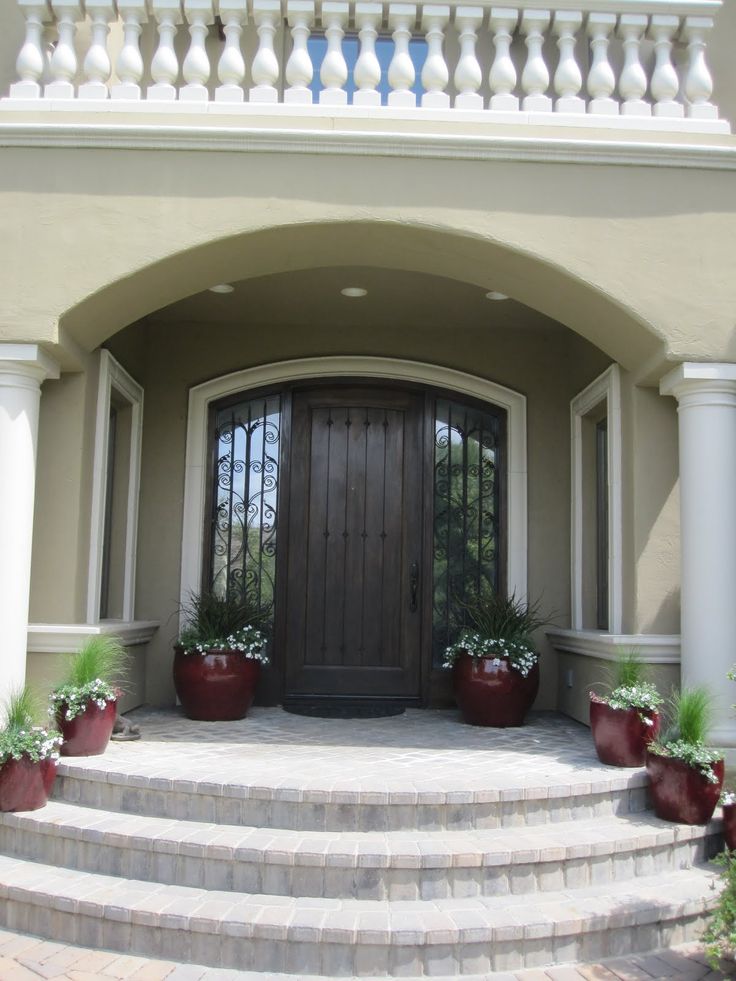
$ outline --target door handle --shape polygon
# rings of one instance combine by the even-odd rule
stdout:
[[[409,584],[410,590],[410,611],[414,613],[417,609],[418,601],[419,567],[418,562],[414,561],[411,565],[410,570]]]

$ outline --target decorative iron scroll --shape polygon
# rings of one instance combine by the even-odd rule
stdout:
[[[218,412],[216,417],[215,442],[216,457],[213,494],[210,580],[212,588],[221,593],[244,592],[273,620],[275,579],[281,400],[278,395],[240,403]]]
[[[500,416],[439,398],[436,403],[434,438],[433,610],[433,666],[441,665],[446,646],[454,641],[466,620],[465,604],[489,591],[494,593],[499,587],[499,497],[502,420]]]

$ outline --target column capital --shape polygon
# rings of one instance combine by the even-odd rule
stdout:
[[[0,385],[2,376],[24,376],[29,379],[35,379],[39,385],[48,378],[58,379],[60,375],[60,369],[58,363],[43,350],[39,345],[22,343],[0,343]]]
[[[705,395],[726,396],[729,402],[731,398],[736,399],[736,363],[697,362],[684,362],[673,369],[660,380],[660,394],[673,396],[680,401],[685,395]]]

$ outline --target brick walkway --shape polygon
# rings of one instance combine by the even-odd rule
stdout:
[[[171,962],[54,943],[23,934],[0,930],[0,981],[108,981],[235,981],[309,981],[305,976],[260,974]],[[655,979],[680,979],[690,981],[709,981],[736,976],[736,967],[724,966],[724,970],[712,971],[707,965],[700,945],[689,944],[650,954],[618,958],[594,964],[533,969],[486,976],[491,981],[594,981],[651,981]]]

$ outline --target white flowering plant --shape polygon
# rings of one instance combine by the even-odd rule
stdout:
[[[615,686],[606,696],[591,691],[590,696],[592,700],[602,702],[616,710],[639,709],[639,717],[645,725],[654,726],[653,719],[647,713],[655,713],[665,701],[654,684],[647,679],[647,665],[642,661],[638,652],[634,650],[620,651],[616,660],[615,675]]]
[[[486,589],[469,602],[461,604],[472,625],[462,630],[457,641],[446,648],[442,667],[451,668],[462,653],[474,658],[488,658],[500,664],[504,660],[525,678],[540,659],[531,638],[534,631],[548,622],[539,612],[539,603],[529,604],[513,595],[506,597]]]
[[[34,697],[28,688],[23,689],[11,695],[5,707],[6,722],[0,732],[0,767],[10,759],[18,761],[25,757],[34,762],[39,762],[49,759],[58,759],[62,738],[57,731],[47,729],[34,723],[37,711]]]
[[[119,638],[106,635],[99,635],[90,638],[68,662],[66,674],[61,683],[50,694],[50,714],[60,722],[71,721],[84,713],[89,705],[94,704],[102,710],[109,702],[118,700],[122,693],[117,681],[126,671],[128,660],[127,652]]]
[[[261,661],[264,665],[270,661],[267,652],[267,636],[263,627],[267,615],[250,595],[236,588],[223,594],[213,590],[205,590],[200,593],[192,593],[181,611],[185,623],[176,644],[184,655],[204,654],[218,650],[238,651],[245,659]]]

